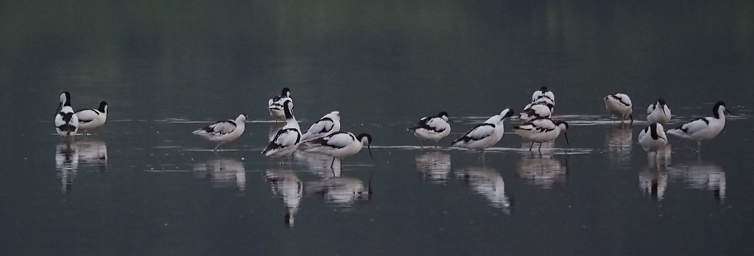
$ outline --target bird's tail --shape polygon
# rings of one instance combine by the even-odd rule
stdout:
[[[677,137],[684,138],[688,138],[689,136],[681,129],[670,129],[666,131],[666,133]]]
[[[207,131],[203,129],[199,129],[192,132],[192,133],[196,135],[206,135],[207,133]]]

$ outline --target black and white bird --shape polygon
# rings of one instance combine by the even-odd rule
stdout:
[[[550,118],[554,110],[554,105],[548,98],[544,97],[537,101],[526,105],[519,115],[519,119],[526,121],[530,121],[534,119],[541,118]]]
[[[532,102],[536,102],[541,101],[544,99],[546,99],[553,104],[555,103],[555,97],[554,93],[545,86],[542,86],[539,90],[535,91],[532,95]]]
[[[622,123],[626,120],[630,120],[631,123],[633,123],[632,108],[632,103],[630,98],[627,94],[623,93],[616,93],[608,95],[603,98],[606,110],[610,113],[620,118]]]
[[[448,122],[449,120],[447,112],[443,111],[434,116],[425,116],[420,119],[415,127],[409,128],[409,131],[413,131],[414,135],[419,139],[432,141],[436,143],[450,134],[451,129]]]
[[[331,163],[331,168],[336,159],[342,159],[346,157],[354,155],[361,151],[364,146],[366,146],[369,152],[370,158],[372,155],[370,146],[373,141],[372,136],[368,134],[364,133],[356,135],[350,132],[344,132],[340,131],[317,140],[313,141],[315,145],[305,150],[307,152],[320,153],[334,157]]]
[[[315,140],[327,136],[336,132],[340,131],[340,116],[339,111],[332,111],[324,116],[320,119],[311,125],[307,131],[302,137],[302,142],[307,142]]]
[[[57,134],[64,136],[71,136],[76,135],[79,127],[79,121],[77,116],[71,106],[71,101],[70,92],[65,91],[60,94],[59,99],[60,103],[58,105],[55,117],[54,118],[54,123],[56,130]]]
[[[567,145],[568,143],[567,131],[569,126],[567,122],[564,121],[554,120],[547,118],[533,119],[529,122],[513,127],[514,132],[523,138],[523,139],[531,142],[529,150],[531,152],[534,143],[539,143],[538,151],[541,151],[542,143],[554,141],[560,134],[564,135]]]
[[[644,150],[649,151],[655,151],[663,147],[668,144],[668,139],[666,134],[662,125],[658,123],[651,123],[649,126],[641,130],[638,137],[638,142]]]
[[[203,128],[193,131],[193,134],[198,135],[207,140],[216,144],[216,147],[212,150],[216,150],[223,144],[234,141],[241,137],[245,130],[246,115],[240,113],[239,116],[234,120],[217,121]]]
[[[664,124],[670,122],[671,118],[671,111],[665,100],[660,98],[654,103],[649,105],[647,109],[647,121],[650,123],[662,123]]]
[[[105,101],[101,101],[98,108],[94,108],[77,111],[76,115],[79,120],[79,129],[86,131],[89,131],[103,126],[106,122],[108,111],[108,103]]]
[[[713,117],[708,117],[698,118],[682,125],[678,128],[674,129],[669,129],[667,133],[671,135],[690,140],[696,141],[699,147],[703,140],[709,140],[714,138],[724,129],[726,121],[726,114],[732,114],[726,107],[725,102],[719,101],[713,106]]]
[[[271,97],[268,101],[268,108],[270,116],[275,119],[281,120],[285,120],[285,115],[284,108],[283,104],[287,101],[292,101],[291,94],[291,89],[287,88],[283,88],[281,94],[278,96]]]
[[[286,120],[286,125],[281,128],[275,135],[264,150],[262,152],[263,155],[274,158],[288,156],[295,152],[302,140],[302,134],[299,125],[292,112],[292,107],[293,105],[291,100],[286,100],[283,104],[284,113]]]
[[[476,149],[483,150],[494,145],[502,139],[504,132],[504,120],[509,117],[510,117],[515,113],[509,108],[505,108],[499,115],[495,115],[491,117],[483,123],[477,125],[464,135],[453,142],[452,145],[458,147],[462,147],[470,149]]]

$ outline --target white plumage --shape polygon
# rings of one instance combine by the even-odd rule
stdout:
[[[506,107],[500,114],[491,117],[483,123],[476,126],[466,133],[466,134],[454,141],[452,145],[458,147],[462,147],[472,149],[479,149],[483,150],[494,145],[502,139],[504,132],[504,120],[513,115],[513,111]]]
[[[60,102],[57,108],[57,112],[54,118],[54,123],[57,133],[62,136],[72,136],[76,134],[78,130],[79,126],[79,121],[77,116],[71,106],[71,101],[70,92],[65,91],[60,94],[59,99]]]
[[[606,110],[610,113],[620,118],[622,122],[629,118],[633,123],[632,110],[632,103],[630,98],[627,94],[621,93],[616,93],[606,96],[603,98]]]
[[[530,149],[531,150],[534,143],[539,143],[539,150],[541,151],[542,143],[554,141],[562,133],[565,138],[567,144],[568,142],[567,133],[568,123],[564,121],[557,121],[547,118],[541,118],[539,119],[535,119],[521,125],[515,126],[513,129],[515,133],[524,139],[531,142]]]
[[[531,100],[532,102],[536,102],[544,98],[549,99],[549,100],[553,105],[555,102],[555,97],[554,93],[545,86],[542,86],[539,90],[535,91],[532,95],[532,99]]]
[[[268,101],[268,107],[269,113],[272,118],[282,120],[286,120],[284,108],[283,104],[289,100],[292,104],[291,91],[289,88],[283,88],[281,94],[282,95],[271,97]],[[291,105],[291,110],[293,107]]]
[[[525,121],[530,121],[534,119],[541,118],[547,118],[551,117],[554,110],[554,104],[547,98],[542,97],[537,101],[526,105],[519,115],[519,118]]]
[[[373,141],[371,135],[363,133],[357,136],[350,132],[337,132],[312,142],[314,145],[305,151],[325,154],[333,157],[333,163],[336,158],[340,159],[357,154],[364,146],[368,146],[370,157],[371,155],[371,150],[369,147]]]
[[[670,109],[666,103],[665,99],[660,98],[654,103],[649,105],[647,109],[647,121],[650,123],[655,123],[659,122],[664,124],[670,122],[671,118],[671,113]]]
[[[651,123],[649,126],[641,130],[638,137],[638,143],[647,151],[654,151],[668,144],[668,140],[662,125],[658,123]]]
[[[727,110],[724,102],[718,101],[713,108],[713,117],[707,117],[699,118],[684,124],[676,129],[669,129],[668,134],[682,138],[695,141],[699,143],[704,140],[709,140],[714,138],[724,129],[726,121],[726,114],[731,114],[731,112]]]
[[[230,120],[218,121],[198,130],[193,131],[193,134],[198,135],[207,140],[217,144],[214,150],[218,149],[221,145],[238,139],[244,133],[246,117],[244,114],[240,114],[235,120]]]
[[[435,143],[439,141],[449,135],[451,130],[448,122],[449,118],[447,113],[443,111],[439,113],[435,116],[427,116],[420,119],[415,127],[408,129],[413,131],[415,137],[425,140],[429,140],[435,142]]]
[[[284,114],[286,118],[286,125],[280,129],[262,152],[262,154],[268,157],[274,157],[272,158],[287,156],[293,153],[297,149],[301,142],[302,136],[299,125],[292,112],[292,103],[290,100],[286,100],[283,104]]]
[[[302,137],[302,141],[306,142],[318,139],[327,136],[340,130],[340,118],[339,111],[332,111],[324,116],[316,122],[311,125],[307,131]]]
[[[78,111],[76,115],[79,121],[79,129],[86,130],[90,130],[98,128],[102,126],[106,123],[107,116],[109,107],[107,101],[102,101],[98,108],[87,109]]]

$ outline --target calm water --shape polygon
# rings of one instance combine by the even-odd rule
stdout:
[[[754,70],[754,2],[612,1],[385,1],[357,3],[346,1],[233,1],[221,3],[202,1],[53,2],[27,1],[0,3],[0,84],[3,88],[0,154],[0,255],[357,255],[754,255],[748,235],[754,226],[753,120]],[[405,129],[420,116],[446,110],[453,116],[453,138],[505,107],[520,109],[536,87],[547,84],[558,95],[557,116],[571,122],[570,146],[561,141],[543,148],[543,154],[530,154],[518,136],[509,134],[482,159],[478,153],[444,148],[423,148]],[[344,130],[374,134],[373,161],[365,153],[336,163],[331,171],[329,158],[299,153],[290,161],[266,160],[259,154],[277,124],[266,121],[266,99],[286,86],[293,89],[297,117],[305,127],[330,110],[341,110]],[[660,95],[669,101],[678,122],[709,113],[713,102],[724,98],[738,115],[729,121],[723,133],[696,153],[694,144],[673,139],[671,149],[648,155],[635,143],[642,121],[629,128],[617,124],[604,114],[601,97],[618,90],[632,94],[637,118],[642,119],[641,109]],[[107,128],[69,142],[54,135],[51,122],[59,91],[71,90],[74,107],[91,107],[104,98],[112,105]],[[213,120],[235,117],[240,111],[251,116],[245,136],[222,152],[208,152],[209,145],[189,132]]]

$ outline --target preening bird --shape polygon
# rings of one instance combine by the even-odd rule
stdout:
[[[549,118],[538,118],[540,119],[535,119],[521,125],[516,126],[513,128],[514,132],[523,138],[523,139],[531,142],[529,151],[531,151],[534,143],[539,143],[538,151],[541,152],[542,143],[554,141],[560,134],[564,135],[567,145],[568,143],[567,131],[569,127],[568,122],[557,120],[553,120]]]
[[[616,94],[611,94],[603,98],[606,110],[610,113],[620,118],[622,123],[628,119],[633,124],[632,109],[632,103],[630,98],[627,94],[621,93],[614,93]]]
[[[57,133],[62,136],[72,136],[76,134],[78,130],[79,126],[79,121],[71,105],[71,100],[70,93],[66,91],[60,93],[59,100],[60,102],[57,108],[55,117],[54,118],[54,123]]]
[[[421,118],[418,122],[415,127],[409,128],[409,131],[412,131],[415,136],[420,139],[432,141],[436,143],[450,134],[451,129],[448,122],[449,120],[447,112],[443,111],[434,116],[426,116]]]
[[[339,111],[332,111],[324,116],[320,119],[311,125],[305,134],[303,134],[302,141],[306,142],[322,138],[329,135],[339,131],[340,129],[340,116]]]
[[[648,151],[655,151],[658,149],[667,145],[668,141],[666,134],[662,125],[658,123],[651,123],[649,126],[641,130],[638,137],[638,141],[642,148]]]
[[[285,115],[284,108],[283,104],[287,101],[292,101],[291,94],[291,90],[287,87],[282,89],[281,94],[278,96],[271,97],[268,101],[268,107],[269,113],[272,118],[281,120],[285,120]],[[292,110],[292,105],[291,108]]]
[[[215,151],[222,145],[238,139],[244,133],[246,117],[244,114],[239,114],[239,116],[234,120],[217,121],[203,128],[193,131],[193,134],[198,135],[207,140],[216,144]]]
[[[292,112],[292,100],[286,100],[283,104],[284,113],[286,120],[286,125],[280,129],[262,152],[262,154],[268,157],[274,157],[272,158],[287,156],[291,155],[299,146],[302,140],[302,134],[299,125]]]
[[[670,122],[671,118],[671,112],[669,107],[664,99],[660,98],[654,103],[649,105],[647,109],[647,121],[650,123],[654,123],[658,122],[663,124]]]

